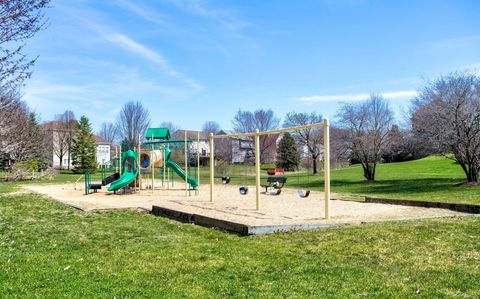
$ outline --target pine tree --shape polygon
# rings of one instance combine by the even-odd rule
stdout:
[[[129,150],[130,149],[128,139],[126,138],[124,138],[121,143],[120,145],[122,153],[123,152],[125,152]]]
[[[297,149],[296,143],[293,137],[287,132],[283,136],[279,142],[277,150],[277,167],[281,167],[285,169],[285,171],[294,171],[297,166],[298,168],[299,162],[299,157]]]
[[[72,146],[72,163],[74,167],[74,172],[81,173],[88,172],[94,172],[97,166],[96,155],[96,146],[92,131],[91,125],[87,117],[81,116],[79,124],[79,128],[75,136]]]

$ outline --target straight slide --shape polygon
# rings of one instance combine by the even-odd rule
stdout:
[[[185,180],[186,174],[185,172],[177,163],[170,159],[169,158],[166,162],[166,166],[172,169],[184,180]],[[198,181],[195,179],[189,176],[187,176],[187,181],[194,189],[198,187],[199,185]]]

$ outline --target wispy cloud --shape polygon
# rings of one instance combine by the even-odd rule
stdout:
[[[233,11],[228,9],[208,6],[205,1],[199,0],[167,0],[171,3],[180,9],[190,14],[211,19],[223,25],[227,29],[233,32],[238,32],[246,27],[250,26],[251,24],[239,18]]]
[[[163,55],[156,51],[132,39],[124,34],[120,33],[94,23],[88,22],[89,27],[100,34],[105,40],[110,42],[153,63],[161,67],[169,76],[180,80],[185,83],[191,88],[197,91],[204,89],[204,86],[196,80],[175,69]]]
[[[146,7],[139,4],[138,1],[132,2],[133,1],[123,0],[118,0],[114,2],[118,6],[125,9],[138,16],[144,19],[153,23],[162,24],[163,24],[166,18],[166,16],[162,14],[157,11],[150,8],[151,7]]]
[[[371,94],[365,93],[360,93],[356,94],[351,94],[329,95],[315,95],[295,98],[299,101],[304,102],[327,102],[350,101],[361,101],[369,98]],[[406,99],[414,97],[417,95],[417,92],[413,90],[409,90],[405,91],[385,92],[379,94],[388,99],[393,99],[391,100],[400,99]]]
[[[480,35],[475,35],[471,36],[467,36],[452,38],[446,39],[439,41],[438,41],[433,44],[434,48],[439,49],[445,49],[443,50],[462,48],[471,46],[475,44],[480,43]]]

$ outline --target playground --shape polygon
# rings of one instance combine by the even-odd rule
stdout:
[[[283,129],[272,132],[258,132],[227,135],[209,136],[209,167],[201,168],[200,137],[198,132],[196,146],[186,130],[183,141],[172,139],[167,128],[149,128],[145,137],[145,142],[141,143],[139,135],[137,147],[123,152],[119,149],[109,169],[102,169],[101,182],[92,182],[91,174],[85,173],[84,183],[42,186],[29,185],[26,189],[43,194],[63,203],[85,211],[121,209],[143,209],[157,215],[210,227],[215,227],[244,234],[258,234],[349,224],[383,221],[462,216],[467,214],[456,211],[445,209],[366,202],[330,192],[330,176],[328,150],[329,143],[328,120],[323,123]],[[215,152],[215,143],[219,148],[221,143],[214,141],[240,137],[252,144],[251,150],[259,152],[260,137],[296,130],[323,128],[324,132],[324,153],[323,182],[294,189],[286,185],[289,178],[281,168],[267,169],[266,174],[261,174],[259,155],[253,155],[255,160],[251,165],[252,172],[249,171],[248,152],[245,153],[243,165],[231,166],[226,170],[216,157],[221,156],[221,151]],[[245,173],[241,178],[230,175],[232,168],[244,167]],[[201,184],[204,179],[208,183]]]
[[[225,221],[233,222],[251,226],[274,226],[291,225],[299,227],[303,225],[348,224],[358,224],[364,222],[370,222],[424,218],[461,216],[466,214],[444,209],[437,209],[370,203],[342,199],[341,195],[332,194],[331,209],[332,219],[326,220],[324,216],[323,192],[312,191],[311,195],[307,198],[299,198],[295,189],[285,189],[280,196],[262,194],[262,211],[257,211],[255,207],[255,196],[253,192],[242,196],[238,191],[238,186],[226,186],[218,185],[216,191],[218,199],[214,202],[209,202],[209,186],[200,186],[199,195],[187,197],[183,194],[184,189],[147,191],[125,195],[117,195],[107,192],[99,192],[86,196],[74,189],[74,184],[65,185],[25,186],[28,190],[47,195],[62,203],[85,210],[108,210],[129,208],[136,209],[152,210],[152,205],[184,213],[199,215]]]

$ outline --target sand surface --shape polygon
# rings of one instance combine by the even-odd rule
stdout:
[[[79,207],[86,210],[134,208],[141,208],[151,210],[153,205],[180,211],[254,226],[269,225],[289,225],[293,224],[354,223],[454,216],[461,216],[467,214],[444,209],[425,208],[360,202],[343,200],[331,200],[331,219],[327,221],[324,217],[324,207],[323,192],[312,192],[308,198],[299,198],[297,190],[285,189],[277,196],[261,193],[261,211],[256,211],[255,190],[253,186],[249,187],[250,191],[247,195],[239,195],[238,186],[226,185],[215,185],[215,202],[209,202],[209,185],[202,185],[199,190],[199,194],[187,197],[185,191],[180,184],[176,190],[143,190],[139,193],[115,195],[104,188],[100,192],[84,195],[79,186],[75,189],[74,184],[63,184],[61,185],[31,185],[23,187],[29,190],[43,194],[63,203]],[[338,194],[332,194],[332,198],[343,198]]]

